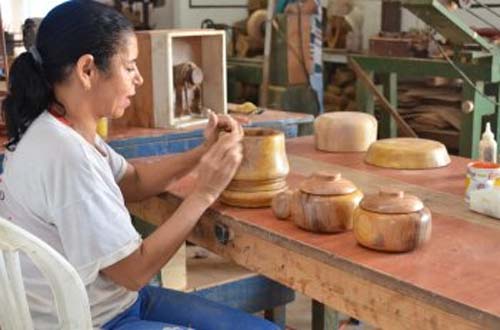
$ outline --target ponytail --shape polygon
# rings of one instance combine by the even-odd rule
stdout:
[[[42,64],[35,60],[33,54],[29,52],[25,52],[16,58],[11,67],[8,85],[8,94],[2,104],[2,116],[5,121],[7,129],[8,141],[5,147],[10,151],[14,151],[17,144],[30,125],[49,105],[53,98],[53,94],[49,84],[45,78],[43,73]]]

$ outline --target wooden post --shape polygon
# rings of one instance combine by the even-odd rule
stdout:
[[[383,93],[394,109],[398,109],[397,79],[397,73],[392,72],[382,75],[383,87]],[[381,127],[382,137],[387,138],[397,137],[397,128],[395,120],[392,118],[391,114],[387,112],[382,113]]]
[[[262,81],[260,90],[259,105],[262,107],[267,107],[268,95],[269,78],[270,64],[271,40],[272,40],[272,20],[274,15],[275,5],[275,0],[268,0],[267,16],[267,20],[265,26],[265,34],[264,53],[263,66],[262,77]]]
[[[381,24],[382,22],[381,31],[384,32],[401,32],[401,22],[402,18],[401,7],[401,2],[394,2],[382,1],[382,17]]]
[[[3,58],[3,65],[5,70],[5,74],[7,82],[8,82],[9,74],[9,69],[7,53],[5,38],[5,34],[4,33],[2,16],[1,9],[0,11],[0,42],[1,54],[0,54]]]

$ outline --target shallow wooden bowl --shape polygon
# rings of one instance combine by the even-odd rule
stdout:
[[[369,148],[365,157],[365,161],[369,164],[386,168],[403,169],[426,169],[447,166],[451,161],[445,146],[439,142],[431,140],[415,138],[392,138],[375,141]]]

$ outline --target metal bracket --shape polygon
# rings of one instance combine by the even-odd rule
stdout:
[[[214,224],[214,233],[216,238],[219,243],[223,245],[227,245],[230,241],[232,241],[234,237],[234,233],[227,225],[219,223]]]

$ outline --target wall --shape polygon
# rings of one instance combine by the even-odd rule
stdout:
[[[174,28],[174,1],[170,0],[166,0],[164,6],[155,8],[154,9],[151,15],[151,23],[155,29],[169,29]]]
[[[5,29],[10,32],[21,32],[21,26],[25,19],[31,17],[42,17],[46,15],[51,8],[65,1],[63,0],[46,0],[42,1],[38,0],[0,0],[0,4],[2,11],[3,24]]]
[[[247,8],[219,8],[189,9],[189,0],[183,0],[181,1],[176,1],[175,8],[174,24],[176,28],[199,28],[203,19],[209,18],[218,23],[222,23],[231,24],[247,17]]]
[[[152,23],[155,24],[156,28],[200,28],[202,21],[207,18],[211,19],[216,23],[222,23],[231,24],[247,17],[247,8],[211,8],[195,9],[189,8],[189,0],[167,0],[164,7],[155,8],[152,17]]]

